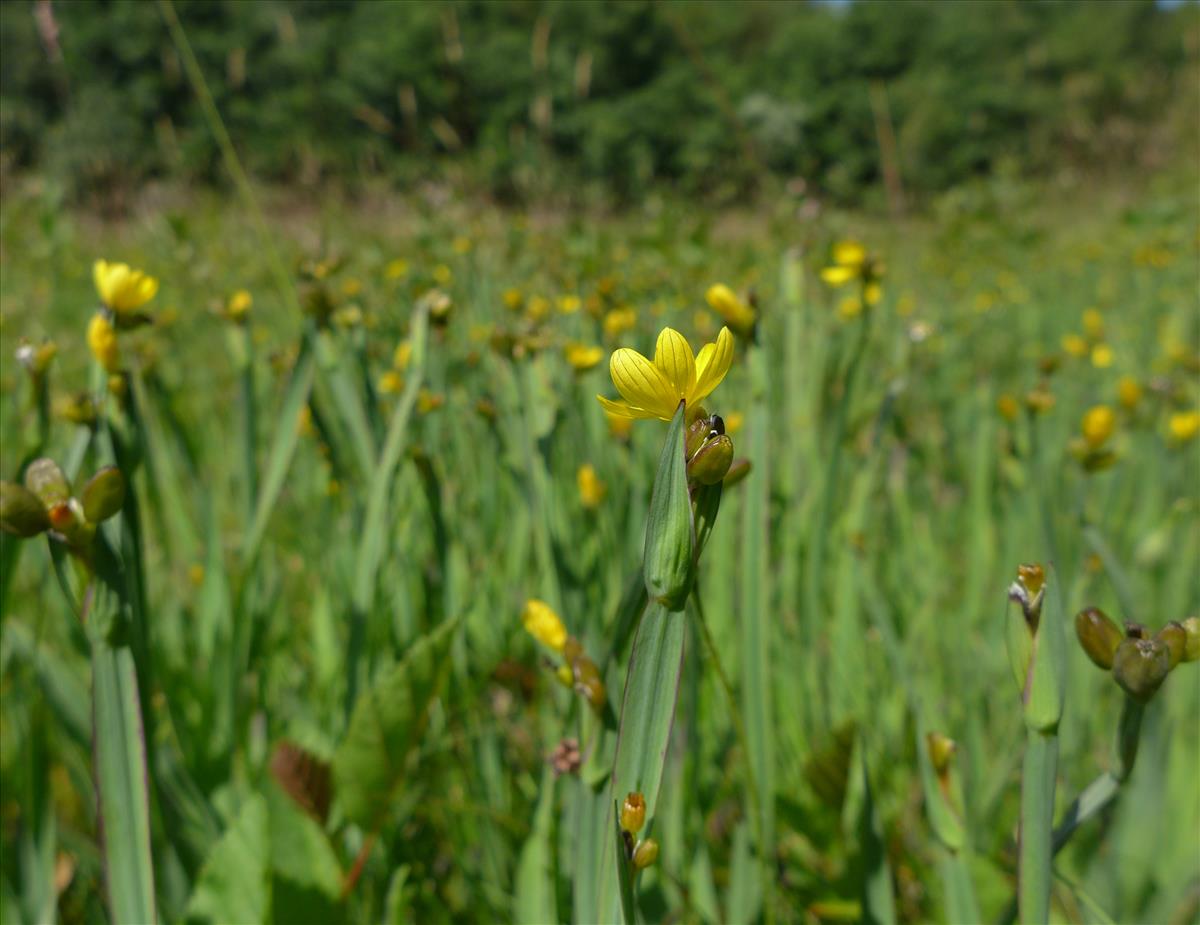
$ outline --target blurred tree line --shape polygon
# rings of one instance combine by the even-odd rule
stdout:
[[[770,172],[847,201],[887,180],[918,196],[1000,168],[1032,174],[1059,167],[1141,162],[1164,142],[1157,128],[1182,108],[1195,113],[1200,16],[1194,4],[1170,8],[1150,2],[997,2],[811,3],[534,2],[530,0],[418,2],[176,0],[176,8],[243,159],[258,178],[298,183],[386,176],[405,182],[450,162],[464,164],[496,194],[519,197],[552,185],[594,181],[623,196],[636,196],[652,182],[667,179],[689,192],[736,194]],[[167,175],[202,181],[221,177],[219,153],[156,5],[138,0],[83,2],[14,0],[0,4],[0,138],[4,170],[36,169],[58,178],[77,196]]]

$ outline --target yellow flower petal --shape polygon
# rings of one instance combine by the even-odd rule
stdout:
[[[656,413],[635,407],[624,401],[613,401],[603,396],[597,395],[598,400],[607,414],[611,417],[629,421],[640,419],[651,419],[659,417]]]
[[[822,269],[820,274],[823,281],[828,285],[835,287],[839,287],[851,281],[856,278],[858,274],[856,269],[852,267],[840,266],[831,266]]]
[[[694,354],[686,339],[677,331],[668,327],[662,330],[657,339],[654,364],[662,373],[679,399],[685,399],[694,387],[696,380],[696,366]]]
[[[610,362],[610,372],[615,386],[629,404],[668,421],[673,417],[679,398],[662,372],[649,360],[632,348],[620,348],[613,353]]]
[[[851,240],[847,240],[836,243],[833,249],[833,258],[835,263],[841,267],[856,268],[864,264],[866,257],[866,251],[861,243]]]
[[[733,360],[734,338],[727,327],[722,327],[714,343],[706,344],[701,350],[696,360],[696,383],[688,398],[688,404],[698,403],[708,396],[720,383],[728,372]]]

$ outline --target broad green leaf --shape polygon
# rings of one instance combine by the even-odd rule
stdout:
[[[396,786],[400,783],[408,754],[423,733],[429,705],[437,695],[439,682],[446,674],[449,646],[458,621],[454,619],[446,622],[415,643],[403,659],[384,672],[371,688],[363,693],[354,707],[347,732],[333,758],[333,770],[336,796],[349,820],[367,827],[373,826],[386,809]]]
[[[267,922],[271,900],[269,863],[270,859],[270,840],[267,801],[262,795],[254,794],[245,801],[235,819],[214,846],[199,874],[185,913],[188,922],[237,923],[244,925]]]

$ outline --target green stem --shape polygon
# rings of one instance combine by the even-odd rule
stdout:
[[[1018,902],[1021,921],[1027,925],[1037,925],[1048,922],[1052,876],[1052,830],[1058,749],[1058,735],[1030,729],[1028,733],[1022,780],[1018,873]]]

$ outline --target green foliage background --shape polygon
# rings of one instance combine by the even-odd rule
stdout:
[[[300,3],[193,1],[177,6],[242,155],[255,176],[289,181],[334,177],[352,183],[377,174],[404,180],[423,175],[439,160],[466,162],[484,187],[516,197],[588,180],[626,196],[643,194],[652,180],[669,179],[690,190],[729,195],[761,182],[765,171],[803,178],[844,200],[859,199],[881,170],[869,84],[885,88],[903,180],[914,193],[933,192],[998,168],[1025,173],[1165,159],[1174,140],[1155,130],[1167,116],[1194,113],[1198,37],[1196,5],[1167,8],[1151,2],[998,3],[937,2],[825,4],[592,2]],[[81,194],[171,173],[213,181],[220,161],[156,8],[140,1],[54,4],[57,54],[46,53],[29,3],[0,6],[0,133],[9,166],[42,166]]]

